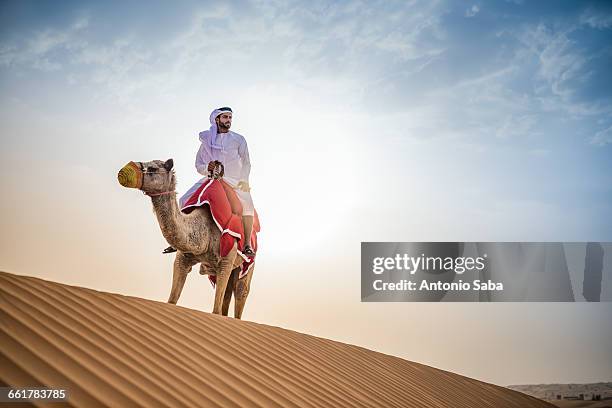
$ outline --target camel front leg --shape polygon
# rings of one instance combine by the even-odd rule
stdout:
[[[190,271],[195,262],[189,260],[183,253],[179,251],[176,256],[174,263],[172,288],[169,296],[168,303],[175,304],[177,303],[181,294],[187,275]]]
[[[234,317],[237,319],[241,319],[241,318],[250,289],[250,285],[253,273],[254,273],[254,266],[249,273],[245,276],[243,278],[237,279],[239,272],[238,270],[237,274],[234,289]]]
[[[233,261],[236,255],[237,247],[234,243],[234,247],[226,257],[222,258],[216,274],[216,285],[215,298],[213,310],[213,314],[222,314],[222,308],[229,279],[231,275],[233,265]]]

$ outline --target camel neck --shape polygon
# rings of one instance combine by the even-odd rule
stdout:
[[[178,249],[186,248],[188,238],[186,234],[185,221],[185,216],[180,212],[176,198],[176,193],[154,196],[151,197],[154,210],[157,217],[163,235],[170,245]]]

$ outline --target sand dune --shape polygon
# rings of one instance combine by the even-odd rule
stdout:
[[[369,407],[531,407],[553,407],[547,403],[514,391],[362,348],[283,329],[219,316],[163,303],[76,287],[0,272],[0,382],[15,387],[39,385],[69,390],[69,404],[81,407],[132,407],[262,406],[267,407],[317,406],[324,407],[362,406]]]

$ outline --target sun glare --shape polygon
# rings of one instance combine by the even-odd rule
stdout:
[[[324,247],[327,242],[331,244],[351,215],[351,205],[357,197],[355,170],[358,163],[351,151],[348,137],[350,133],[348,129],[341,127],[328,115],[328,121],[320,113],[310,112],[298,106],[267,100],[257,106],[274,107],[260,114],[251,111],[248,120],[248,133],[256,136],[249,139],[253,168],[251,182],[253,189],[253,195],[262,223],[261,244],[268,248],[267,252],[285,256],[294,252]],[[314,123],[313,117],[319,118]]]

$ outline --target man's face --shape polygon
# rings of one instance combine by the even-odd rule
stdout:
[[[216,118],[216,122],[219,129],[219,130],[223,131],[227,131],[231,127],[232,117],[232,113],[227,112],[229,113],[223,113]]]

